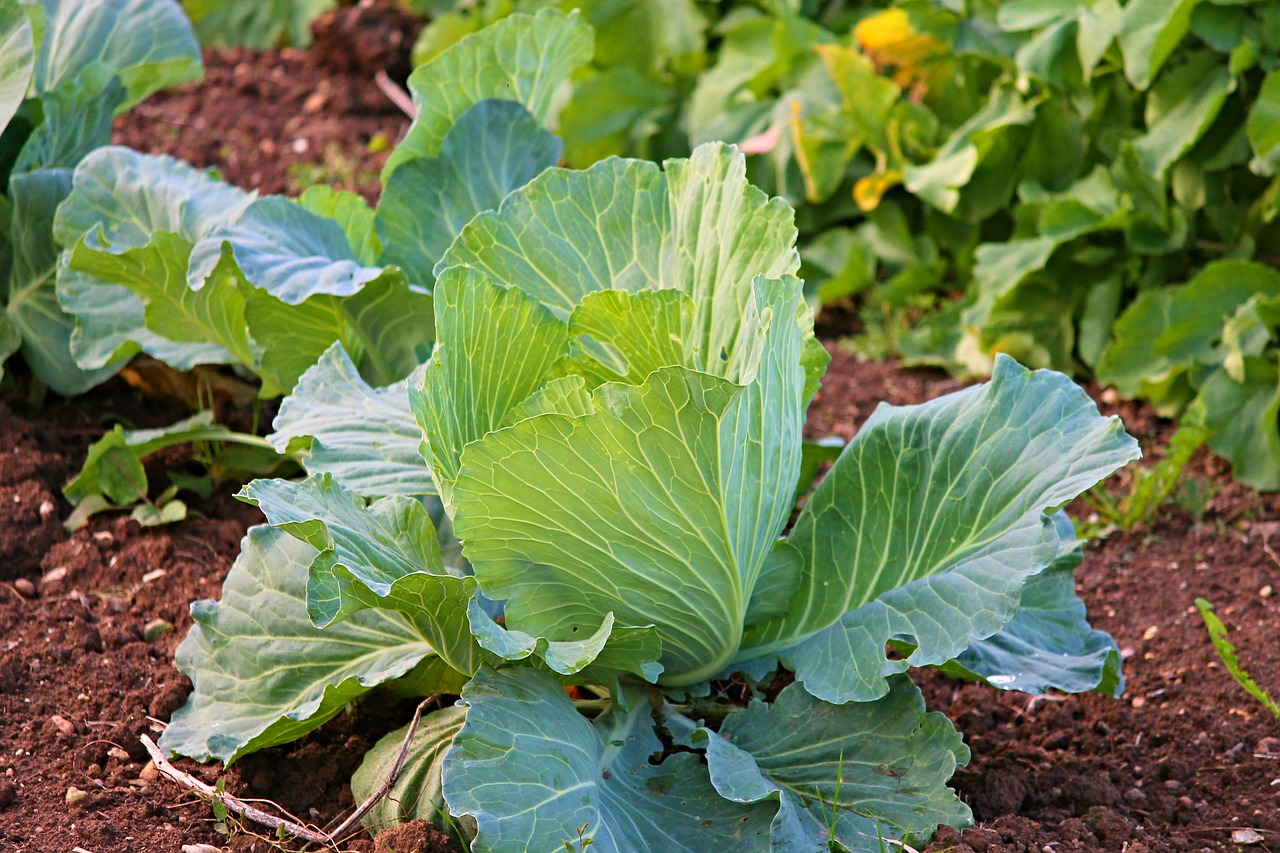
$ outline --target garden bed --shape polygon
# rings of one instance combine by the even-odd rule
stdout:
[[[1280,505],[1230,484],[1227,467],[1200,452],[1187,474],[1223,485],[1201,520],[1172,509],[1153,525],[1091,544],[1077,579],[1095,625],[1113,634],[1127,657],[1125,698],[1005,694],[932,674],[921,677],[931,707],[948,713],[965,735],[974,757],[952,782],[973,808],[980,827],[959,836],[945,829],[928,851],[1142,851],[1235,849],[1232,832],[1252,828],[1264,838],[1258,849],[1280,849],[1280,724],[1241,690],[1218,661],[1193,603],[1198,595],[1215,602],[1247,667],[1267,686],[1277,688],[1276,598],[1263,590],[1280,588],[1280,531],[1268,542]],[[118,378],[85,397],[32,412],[0,410],[0,432],[9,451],[0,456],[0,636],[0,850],[176,851],[185,843],[267,851],[271,844],[243,832],[220,835],[210,809],[149,772],[138,735],[156,733],[190,688],[172,664],[172,652],[188,627],[187,601],[215,596],[257,511],[230,498],[231,486],[197,507],[202,515],[168,528],[144,529],[122,517],[100,517],[70,536],[60,526],[70,509],[59,495],[92,441],[118,416],[138,426],[162,426],[187,412],[144,397]],[[316,180],[375,194],[380,134],[393,142],[407,121],[369,81],[320,69],[306,53],[214,52],[205,83],[155,97],[117,128],[118,142],[219,168],[229,181],[264,192],[294,192]],[[370,704],[294,744],[249,756],[223,775],[229,792],[275,802],[305,822],[325,825],[352,808],[347,781],[368,747],[405,718],[406,710]],[[851,436],[879,401],[915,403],[959,387],[947,376],[859,360],[828,340],[835,357],[810,414],[810,434]],[[1119,412],[1148,455],[1164,446],[1172,426],[1135,405],[1103,405]],[[393,844],[398,853],[433,849],[431,835],[409,828]],[[181,762],[182,768],[212,782],[219,770]],[[372,850],[375,842],[358,839],[349,849]],[[1091,511],[1078,502],[1077,519]]]

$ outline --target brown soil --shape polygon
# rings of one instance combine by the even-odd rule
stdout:
[[[325,14],[313,22],[311,27],[314,38],[311,52],[324,68],[337,73],[372,78],[379,72],[384,72],[395,82],[403,84],[412,70],[411,51],[422,25],[421,21],[405,8],[394,4],[366,0],[357,5],[338,9]]]
[[[118,120],[113,141],[145,152],[169,154],[203,168],[217,168],[225,180],[263,194],[298,194],[308,186],[321,183],[359,192],[372,202],[379,193],[378,173],[410,121],[372,81],[375,59],[360,51],[361,40],[347,57],[357,63],[336,71],[320,66],[310,53],[292,49],[261,54],[245,50],[205,50],[206,76],[204,81],[158,94]],[[335,25],[324,33],[329,56],[342,56],[342,39],[352,33]]]
[[[1119,701],[1096,696],[1028,698],[918,672],[931,705],[951,715],[973,749],[973,760],[953,782],[981,822],[967,833],[941,832],[928,852],[1090,851],[1094,853],[1233,850],[1232,831],[1255,828],[1266,840],[1255,849],[1280,849],[1280,728],[1223,671],[1191,603],[1200,594],[1216,602],[1246,665],[1272,692],[1280,692],[1276,599],[1266,588],[1280,588],[1280,562],[1267,539],[1280,515],[1280,499],[1258,497],[1230,483],[1225,465],[1201,452],[1190,467],[1192,476],[1224,484],[1200,521],[1169,508],[1154,525],[1091,545],[1078,579],[1095,624],[1113,633],[1127,656],[1128,694]],[[176,852],[182,844],[210,844],[234,851],[271,850],[270,842],[237,829],[229,839],[215,831],[212,812],[148,770],[136,736],[155,732],[185,697],[190,685],[172,666],[172,651],[189,625],[186,602],[215,595],[256,512],[232,499],[229,485],[199,508],[205,515],[164,529],[144,529],[121,517],[101,517],[71,536],[58,523],[69,511],[59,492],[113,412],[126,413],[140,427],[172,421],[185,412],[141,397],[118,381],[85,397],[17,415],[0,407],[0,601],[0,850]],[[217,165],[235,182],[273,192],[289,189],[287,162],[316,160],[333,139],[349,154],[380,130],[394,135],[404,123],[371,85],[319,71],[303,53],[268,54],[210,53],[210,82],[151,102],[122,122],[117,136],[146,150],[174,152],[202,165]],[[180,766],[237,794],[275,801],[306,822],[324,824],[352,808],[346,781],[365,750],[408,715],[402,708],[369,708],[339,719],[298,743],[251,756],[225,772],[180,761]],[[810,433],[852,435],[878,402],[914,403],[959,387],[944,375],[861,361],[834,345],[835,358],[811,416]],[[350,843],[353,850],[439,851],[441,837],[418,825]],[[1172,427],[1136,405],[1111,404],[1148,451],[1159,450]],[[177,629],[148,643],[143,627],[159,618]],[[324,107],[308,111],[308,95],[324,91]],[[299,137],[309,140],[305,153],[286,153]],[[360,167],[376,169],[381,157],[365,153]],[[1089,515],[1089,505],[1076,503],[1076,517]]]

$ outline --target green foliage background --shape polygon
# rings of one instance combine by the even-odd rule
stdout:
[[[1186,411],[1211,432],[1210,446],[1233,460],[1238,478],[1257,488],[1280,489],[1280,401],[1273,311],[1280,182],[1280,4],[1246,0],[898,0],[886,3],[830,2],[700,3],[684,0],[574,2],[596,31],[596,58],[576,75],[558,119],[568,165],[581,168],[605,156],[679,157],[704,140],[734,141],[750,154],[751,180],[796,206],[804,275],[812,302],[857,298],[872,349],[965,375],[987,375],[998,351],[1032,365],[1096,377],[1174,417]],[[542,0],[463,3],[427,24],[415,52],[420,61],[512,11],[550,5]],[[1195,331],[1184,327],[1183,315],[1198,319]]]

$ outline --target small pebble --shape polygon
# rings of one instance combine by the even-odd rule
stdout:
[[[1150,626],[1143,634],[1143,640],[1149,641],[1157,635],[1158,631],[1158,626]]]
[[[144,627],[143,635],[147,642],[154,642],[160,638],[174,631],[174,626],[168,621],[161,619],[155,619],[148,622]]]
[[[168,573],[162,569],[156,569],[146,573],[142,577],[142,582],[145,584],[150,584],[163,577]]]
[[[83,802],[88,799],[88,793],[73,786],[68,788],[65,795],[65,801],[67,805],[75,805]]]
[[[1259,591],[1260,598],[1267,599],[1271,598],[1274,594],[1273,586],[1268,584],[1268,585],[1263,586]]]
[[[92,538],[99,544],[103,546],[109,546],[113,544],[115,540],[113,534],[108,531],[97,531],[92,534]]]
[[[38,512],[42,521],[47,521],[56,513],[56,508],[53,502],[48,500],[45,500],[40,504]]]
[[[149,761],[139,772],[139,778],[146,782],[154,782],[159,778],[160,773],[153,761]]]
[[[63,580],[67,575],[68,571],[65,566],[58,566],[46,573],[42,578],[42,583],[47,584],[54,583]]]
[[[36,588],[33,582],[26,578],[20,578],[13,583],[15,588],[24,598],[33,598],[36,593]]]
[[[115,758],[120,761],[124,762],[128,762],[130,759],[129,753],[122,748],[113,746],[108,751],[108,756]]]
[[[222,849],[212,845],[200,843],[201,844],[184,844],[181,849],[182,853],[222,853]]]
[[[71,738],[75,736],[76,730],[74,723],[60,715],[54,715],[49,718],[49,723],[57,730],[57,736],[64,738]]]
[[[1258,832],[1252,829],[1240,829],[1232,832],[1231,841],[1236,844],[1249,845],[1259,844],[1264,841],[1264,837]]]

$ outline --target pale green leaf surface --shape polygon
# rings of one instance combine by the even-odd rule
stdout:
[[[939,824],[962,826],[972,823],[972,813],[945,784],[969,758],[969,750],[948,719],[940,713],[927,713],[919,690],[906,677],[894,677],[887,695],[873,702],[832,705],[811,697],[800,685],[789,685],[770,705],[755,699],[747,708],[728,715],[717,734],[703,727],[691,736],[694,746],[705,749],[711,781],[722,797],[744,803],[777,802],[777,813],[771,825],[773,850],[824,851],[831,840],[856,853],[881,853],[884,839],[908,843],[925,843]]]
[[[388,273],[387,269],[363,266],[358,260],[339,222],[309,211],[290,199],[273,195],[252,202],[235,223],[218,228],[196,244],[192,251],[188,281],[193,290],[198,290],[222,257],[224,244],[229,245],[237,265],[250,283],[289,305],[295,305],[314,295],[350,296],[360,291],[364,286]]]
[[[31,25],[17,0],[3,0],[0,4],[0,133],[8,125],[25,98],[34,67],[35,49]]]
[[[653,375],[643,387],[609,385],[596,392],[596,412],[578,420],[554,414],[523,421],[468,445],[455,495],[455,526],[487,596],[506,602],[507,621],[512,628],[560,640],[584,628],[592,630],[609,611],[625,624],[655,624],[663,642],[665,670],[680,676],[713,662],[709,675],[719,671],[736,645],[746,604],[744,584],[725,517],[723,484],[718,481],[719,429],[740,389],[725,380],[672,368]]]
[[[630,673],[651,682],[656,681],[663,668],[657,662],[661,652],[661,643],[651,626],[618,626],[612,613],[606,614],[597,630],[581,638],[556,641],[499,626],[478,601],[474,600],[469,605],[470,626],[473,634],[481,647],[501,661],[518,661],[534,656],[542,660],[550,670],[564,676],[584,675],[601,680],[614,680],[620,672]]]
[[[624,624],[654,624],[662,641],[667,680],[674,684],[693,684],[720,671],[733,655],[752,592],[789,514],[799,472],[805,377],[800,361],[803,333],[792,319],[802,298],[799,282],[758,279],[752,313],[742,324],[758,342],[754,364],[743,364],[745,387],[683,368],[661,368],[639,386],[608,384],[594,392],[594,412],[582,417],[545,416],[522,421],[467,446],[455,494],[457,528],[487,596],[507,601],[509,625],[558,640],[615,612]]]
[[[1075,593],[1075,570],[1084,558],[1080,542],[1075,539],[1074,527],[1063,510],[1053,516],[1059,531],[1059,552],[1052,566],[1029,580],[1023,590],[1016,615],[998,634],[976,642],[944,668],[958,665],[968,677],[981,679],[995,687],[1038,695],[1054,689],[1075,694],[1093,690],[1118,697],[1123,691],[1120,650],[1110,635],[1092,628],[1087,621],[1084,604]]]
[[[685,366],[697,370],[702,360],[693,348],[692,331],[696,308],[689,296],[677,290],[648,290],[635,293],[619,290],[604,290],[587,294],[569,318],[570,352],[562,366],[566,371],[583,377],[594,387],[613,380],[639,385],[653,370],[666,366]]]
[[[125,100],[126,92],[119,79],[100,66],[92,66],[75,80],[65,82],[42,96],[39,102],[44,119],[34,130],[23,146],[13,167],[15,173],[47,168],[73,169],[90,152],[110,142],[115,108]]]
[[[55,238],[70,248],[58,270],[58,303],[76,320],[70,346],[79,365],[95,369],[140,350],[181,369],[205,363],[254,362],[240,316],[240,297],[228,294],[224,305],[212,291],[199,298],[186,287],[187,261],[191,245],[216,228],[236,220],[255,197],[166,155],[144,155],[124,147],[108,146],[93,151],[78,164],[70,194],[59,207],[54,223]],[[215,331],[193,336],[190,325],[197,322],[182,309],[171,317],[170,306],[202,303],[201,310]],[[187,331],[174,340],[147,325],[148,306],[162,328],[183,324]]]
[[[509,425],[534,417],[547,414],[558,414],[579,417],[588,415],[594,411],[594,405],[588,385],[582,376],[574,374],[550,380],[523,402],[511,409],[504,422]]]
[[[1119,30],[1117,34],[1124,60],[1125,73],[1131,83],[1140,90],[1146,90],[1156,78],[1158,73],[1190,28],[1191,15],[1201,0],[1130,0],[1124,6]]]
[[[326,474],[298,483],[282,480],[255,480],[237,496],[262,510],[269,523],[318,549],[310,568],[307,589],[308,614],[316,626],[327,627],[367,608],[399,610],[452,668],[468,675],[480,664],[471,633],[467,607],[477,587],[473,579],[448,572],[442,562],[435,529],[425,507],[415,499],[397,496],[371,502],[344,489]]]
[[[507,197],[497,211],[481,214],[467,225],[441,261],[441,268],[462,264],[477,265],[497,281],[518,287],[565,319],[589,292],[612,289],[630,291],[677,286],[664,281],[660,269],[663,245],[669,225],[665,183],[657,165],[641,161],[609,159],[583,171],[548,169],[520,190]]]
[[[1047,567],[1057,554],[1058,537],[1049,513],[1138,455],[1137,445],[1115,418],[1101,418],[1089,397],[1062,374],[1028,371],[1004,355],[997,358],[991,382],[915,407],[880,407],[849,445],[807,503],[787,540],[805,557],[806,571],[787,618],[766,623],[748,634],[740,661],[785,648],[796,638],[804,641],[780,655],[813,694],[828,701],[869,700],[885,694],[885,676],[911,666],[943,663],[1004,626],[1014,614],[1026,579]],[[889,639],[901,639],[918,647],[905,661],[887,661],[881,649]]]
[[[290,389],[336,340],[351,354],[362,376],[373,385],[387,385],[404,379],[429,357],[434,336],[434,300],[430,294],[409,285],[397,271],[368,283],[352,296],[340,297],[319,292],[296,304],[284,302],[262,289],[245,287],[246,315],[250,332],[262,351],[261,371],[283,389]]]
[[[582,839],[591,838],[591,850],[606,853],[643,850],[682,852],[763,850],[773,809],[768,804],[742,805],[725,800],[715,792],[696,754],[675,754],[655,766],[649,757],[661,749],[646,696],[629,695],[626,711],[618,708],[591,723],[579,714],[559,684],[547,675],[519,668],[495,671],[484,668],[462,692],[468,718],[444,759],[443,789],[452,814],[474,816],[478,830],[471,849],[479,853],[520,850],[532,853],[558,853]]]
[[[1187,63],[1162,75],[1148,94],[1146,122],[1147,132],[1133,143],[1143,168],[1159,178],[1203,136],[1217,117],[1226,99],[1236,88],[1236,81],[1217,56],[1206,52],[1191,56]]]
[[[345,233],[358,261],[364,266],[374,266],[383,250],[375,229],[374,211],[361,195],[351,191],[335,189],[326,185],[318,184],[307,188],[297,200],[298,204],[310,212],[337,221]]]
[[[1212,373],[1202,386],[1186,416],[1211,430],[1208,446],[1231,461],[1234,478],[1258,490],[1280,490],[1280,434],[1276,425],[1280,422],[1280,370],[1273,359],[1247,357],[1242,360],[1243,382],[1236,382],[1225,370]]]
[[[34,71],[34,89],[41,95],[78,78],[90,65],[99,64],[119,76],[129,92],[127,100],[116,108],[121,113],[156,91],[199,78],[203,73],[200,49],[190,23],[178,3],[173,0],[39,0],[44,10],[44,29]]]
[[[143,154],[123,146],[105,146],[90,153],[77,165],[72,191],[59,209],[55,222],[55,237],[61,245],[70,246],[92,232],[89,244],[95,251],[119,251],[146,246],[157,232],[171,232],[194,244],[219,227],[234,223],[256,197],[170,156]]]
[[[1280,272],[1264,264],[1249,261],[1223,260],[1207,265],[1186,285],[1148,291],[1137,298],[1116,322],[1113,340],[1098,365],[1098,378],[1129,396],[1137,394],[1145,383],[1157,382],[1195,362],[1214,364],[1224,355],[1217,345],[1230,317],[1253,296],[1280,297]]]
[[[56,288],[56,273],[59,249],[53,238],[55,210],[71,189],[72,177],[70,170],[45,169],[10,177],[9,191],[13,206],[10,240],[12,256],[5,308],[8,320],[22,337],[21,352],[34,373],[54,391],[66,395],[80,393],[100,383],[120,368],[120,363],[107,364],[98,369],[86,370],[77,365],[70,349],[74,320],[59,307]]]
[[[1107,50],[1118,35],[1123,24],[1124,12],[1117,0],[1097,0],[1082,10],[1078,19],[1077,50],[1081,66],[1087,79],[1091,76]]]
[[[1246,125],[1246,132],[1251,146],[1256,156],[1250,167],[1254,172],[1264,175],[1274,175],[1280,168],[1280,71],[1273,71],[1266,77],[1249,113]]]
[[[552,7],[531,15],[516,13],[464,38],[411,74],[408,85],[419,113],[382,171],[384,183],[403,164],[419,157],[437,156],[448,132],[469,108],[486,99],[512,100],[522,104],[541,126],[550,120],[556,92],[577,68],[589,61],[593,52],[593,32],[577,13],[567,15]]]
[[[194,689],[186,704],[175,713],[160,740],[161,749],[204,761],[214,758],[228,762],[256,750],[296,739],[341,712],[346,704],[376,686],[409,674],[419,665],[431,666],[432,648],[398,613],[368,610],[323,630],[314,627],[307,615],[306,596],[307,568],[317,554],[314,548],[269,527],[252,527],[224,584],[221,602],[203,601],[191,605],[194,624],[175,654],[178,668],[192,680]]]
[[[384,248],[382,263],[399,265],[413,283],[426,287],[433,283],[435,265],[464,226],[479,212],[496,209],[506,196],[558,161],[561,147],[557,139],[541,127],[521,105],[512,101],[484,100],[467,110],[445,136],[438,156],[417,158],[406,163],[388,178],[377,208],[376,228]]]
[[[337,0],[183,0],[183,8],[190,17],[202,44],[229,47],[246,47],[260,52],[284,46],[308,47],[312,40],[310,25],[315,18],[337,7]]]
[[[567,326],[521,290],[494,283],[482,271],[464,266],[444,270],[437,284],[436,297],[439,301],[437,321],[438,348],[426,369],[424,386],[410,388],[410,401],[427,441],[427,455],[441,495],[450,503],[464,447],[502,425],[512,410],[552,377],[552,368],[568,349]]]
[[[418,450],[423,435],[409,405],[406,381],[375,389],[363,380],[341,344],[334,343],[299,380],[290,396],[286,397],[273,423],[274,432],[267,438],[281,452],[310,451],[303,464],[312,475],[329,474],[347,490],[370,497],[397,495],[416,496],[436,493],[428,466]]]
[[[62,274],[61,301],[78,321],[72,344],[77,356],[90,365],[129,352],[129,341],[181,371],[202,363],[237,363],[253,368],[258,357],[246,323],[246,304],[229,259],[223,259],[209,274],[209,281],[200,291],[189,288],[187,278],[191,243],[175,233],[157,230],[146,245],[135,248],[96,250],[91,246],[105,243],[99,231],[80,239],[66,255],[66,271],[77,275]],[[134,326],[138,313],[134,299],[124,300],[119,317],[111,318],[106,302],[119,288],[124,287],[141,304],[142,326]]]
[[[698,354],[704,371],[743,382],[742,366],[752,363],[752,346],[738,339],[755,298],[753,280],[758,276],[773,278],[792,274],[799,268],[792,211],[781,199],[771,199],[747,182],[745,157],[731,145],[711,144],[698,148],[688,160],[667,160],[664,173],[653,164],[631,160],[608,159],[583,172],[550,169],[507,198],[497,211],[482,214],[470,222],[442,260],[440,265],[468,264],[482,268],[496,280],[523,290],[566,319],[590,292],[680,289],[692,298],[696,309],[692,338],[685,351]],[[812,340],[811,319],[806,306],[797,306],[796,321],[805,334],[806,399],[812,396],[827,359]]]

